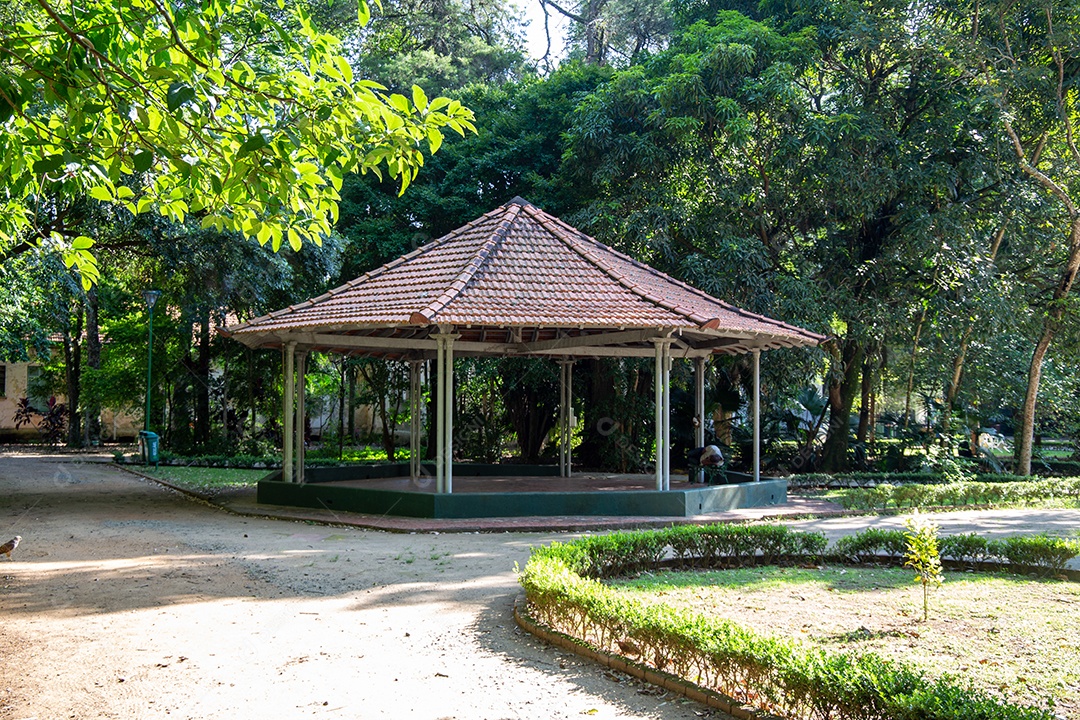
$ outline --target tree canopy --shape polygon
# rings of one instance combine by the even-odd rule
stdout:
[[[430,100],[417,85],[407,95],[386,93],[379,84],[356,77],[338,38],[317,30],[304,6],[281,2],[275,11],[256,0],[201,0],[189,4],[168,0],[135,0],[119,3],[94,0],[76,5],[39,0],[24,4],[19,18],[0,26],[0,173],[6,179],[0,215],[0,252],[6,256],[40,242],[57,244],[87,282],[97,278],[90,238],[77,232],[74,214],[82,197],[121,204],[135,215],[153,210],[179,223],[194,213],[204,227],[237,232],[274,247],[320,242],[336,219],[342,178],[351,171],[387,173],[405,190],[423,163],[422,144],[432,153],[443,143],[442,128],[473,131],[471,111],[443,96]],[[369,8],[362,1],[359,12],[366,23]]]

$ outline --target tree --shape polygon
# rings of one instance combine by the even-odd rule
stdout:
[[[1028,366],[1027,385],[1015,441],[1015,473],[1030,475],[1037,401],[1043,366],[1049,349],[1070,312],[1072,286],[1080,267],[1080,198],[1076,184],[1080,179],[1080,152],[1076,136],[1080,131],[1080,104],[1075,85],[1075,60],[1080,54],[1080,15],[1074,3],[1051,1],[960,5],[957,16],[969,32],[959,36],[968,75],[978,80],[992,106],[998,110],[1001,125],[1018,167],[1058,210],[1062,238],[1055,252],[1049,253],[1056,275],[1041,301],[1041,326]]]
[[[154,209],[177,222],[196,213],[205,227],[238,232],[278,249],[284,241],[297,249],[305,242],[319,243],[337,216],[338,192],[346,172],[388,172],[405,190],[422,164],[421,142],[434,152],[444,140],[440,129],[473,130],[470,110],[446,98],[429,99],[415,86],[410,97],[384,93],[378,84],[356,79],[337,39],[317,30],[303,6],[280,3],[281,11],[271,14],[259,0],[139,0],[117,3],[95,0],[73,6],[37,0],[18,21],[0,26],[0,167],[5,191],[0,209],[0,257],[8,257],[42,242],[62,249],[67,265],[77,265],[87,286],[97,275],[89,237],[77,235],[63,211],[66,200],[86,197],[121,204],[135,215]],[[360,14],[366,22],[368,4],[360,2]]]
[[[355,27],[338,29],[348,46],[356,46],[359,51],[358,64],[365,74],[390,88],[405,92],[415,83],[430,91],[445,92],[473,84],[496,85],[526,75],[527,60],[523,45],[520,10],[497,0],[384,0],[376,22],[357,33]]]
[[[546,22],[552,9],[572,22],[569,45],[577,51],[587,64],[609,64],[612,60],[633,63],[646,51],[662,49],[667,43],[672,27],[670,2],[650,0],[541,0]],[[550,54],[550,34],[548,40],[548,54]]]

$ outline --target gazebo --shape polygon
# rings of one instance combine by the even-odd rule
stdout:
[[[760,480],[759,361],[761,350],[814,346],[826,339],[821,335],[734,307],[610,248],[519,197],[454,231],[323,295],[227,329],[229,335],[252,348],[280,348],[284,367],[283,456],[281,476],[260,486],[260,501],[307,505],[314,502],[302,488],[316,481],[305,474],[303,436],[305,359],[309,352],[320,351],[408,361],[411,369],[411,445],[409,477],[415,481],[423,472],[420,457],[421,364],[434,358],[437,367],[435,481],[433,501],[393,503],[407,514],[462,517],[479,512],[454,499],[453,428],[454,357],[511,356],[550,358],[560,362],[559,476],[572,476],[570,437],[574,426],[571,408],[572,369],[576,359],[606,357],[649,357],[655,360],[655,493],[670,493],[670,371],[674,357],[693,360],[696,372],[697,443],[704,444],[704,364],[713,354],[754,354],[754,481]],[[586,514],[580,498],[569,504],[580,512],[559,512],[560,504],[540,503],[552,512],[512,512],[514,503],[501,503],[507,514]],[[346,508],[383,512],[391,498],[382,498]],[[655,499],[626,505],[656,510]],[[319,496],[317,506],[326,505],[328,496]],[[525,500],[519,509],[538,508]],[[631,510],[626,514],[664,514]],[[614,506],[605,501],[604,514]]]

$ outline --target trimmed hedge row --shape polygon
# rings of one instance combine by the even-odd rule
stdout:
[[[950,484],[941,473],[917,472],[875,473],[871,471],[835,474],[811,473],[791,475],[785,478],[788,482],[789,488],[806,489],[823,489],[872,488],[882,484],[899,485],[903,484],[936,485]],[[1032,477],[1007,474],[997,474],[984,473],[976,475],[976,481],[984,483],[1000,483],[1033,482]],[[1077,472],[1062,476],[1073,477],[1080,476],[1080,467],[1076,467]]]
[[[971,565],[989,563],[1023,566],[1047,573],[1064,570],[1068,561],[1080,554],[1080,541],[1071,541],[1042,534],[992,539],[971,533],[940,537],[938,541],[940,556]],[[842,561],[861,563],[887,561],[902,562],[906,549],[905,533],[901,530],[871,528],[839,539],[832,548],[831,556]]]
[[[671,607],[644,603],[603,584],[600,579],[656,567],[663,562],[706,567],[723,567],[760,562],[779,564],[818,562],[825,554],[827,543],[823,534],[797,532],[781,526],[679,526],[662,530],[610,534],[536,548],[519,577],[536,619],[545,624],[607,652],[632,656],[639,661],[716,690],[758,710],[796,720],[1051,720],[1051,712],[1004,703],[985,693],[956,685],[945,679],[930,681],[919,670],[869,654],[831,653],[782,639],[764,637],[729,621]],[[974,536],[941,539],[942,548],[958,559],[998,558],[1054,567],[1080,552],[1080,544],[1043,537],[990,541]],[[906,546],[902,531],[869,530],[838,543],[829,556],[893,559],[900,535],[900,556]]]
[[[919,484],[894,485],[890,483],[884,483],[872,488],[847,489],[835,500],[846,509],[885,510],[890,508],[979,505],[1022,504],[1054,499],[1068,499],[1080,503],[1080,477],[1007,482],[959,482],[941,485]]]

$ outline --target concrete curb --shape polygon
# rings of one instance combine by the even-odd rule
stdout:
[[[352,527],[377,531],[403,533],[444,533],[505,532],[528,533],[577,532],[663,528],[678,524],[698,525],[716,523],[742,524],[756,522],[831,517],[834,511],[816,512],[766,512],[750,517],[732,516],[677,518],[605,517],[567,517],[480,518],[447,520],[387,516],[368,516],[331,510],[316,510],[278,506],[259,506],[258,510],[247,509],[153,476],[134,466],[114,464],[116,468],[180,493],[193,500],[237,516],[260,518],[324,525],[331,527]]]

